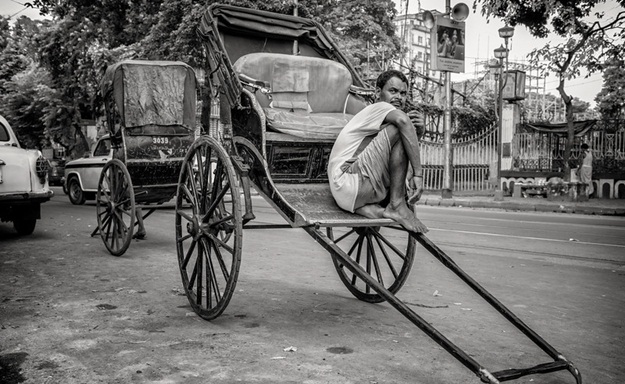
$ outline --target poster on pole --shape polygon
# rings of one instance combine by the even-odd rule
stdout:
[[[437,15],[435,19],[435,24],[431,31],[431,68],[434,70],[460,73],[464,72],[465,54],[465,23],[457,21],[442,15]]]

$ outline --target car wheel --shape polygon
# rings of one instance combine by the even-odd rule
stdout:
[[[85,200],[86,200],[84,192],[83,192],[77,179],[73,178],[68,181],[68,196],[71,203],[75,205],[80,205],[84,204]]]
[[[32,218],[33,219],[27,219],[15,220],[13,223],[14,228],[17,232],[18,234],[23,236],[32,234],[35,228],[36,224],[36,219]]]

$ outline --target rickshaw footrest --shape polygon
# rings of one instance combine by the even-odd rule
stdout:
[[[527,368],[515,369],[508,369],[492,373],[492,375],[500,381],[504,381],[516,379],[526,375],[535,374],[540,374],[553,372],[561,370],[565,370],[569,368],[569,363],[565,361],[555,361],[553,362],[540,364],[532,367]]]

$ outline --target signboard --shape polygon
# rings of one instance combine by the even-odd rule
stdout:
[[[434,27],[431,30],[431,67],[433,70],[454,72],[459,73],[464,72],[465,54],[465,23],[457,21],[442,15],[436,15]]]

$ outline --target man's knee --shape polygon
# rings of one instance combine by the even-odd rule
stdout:
[[[389,123],[382,128],[386,131],[389,140],[390,146],[393,147],[400,139],[400,137],[399,128],[393,124]]]

